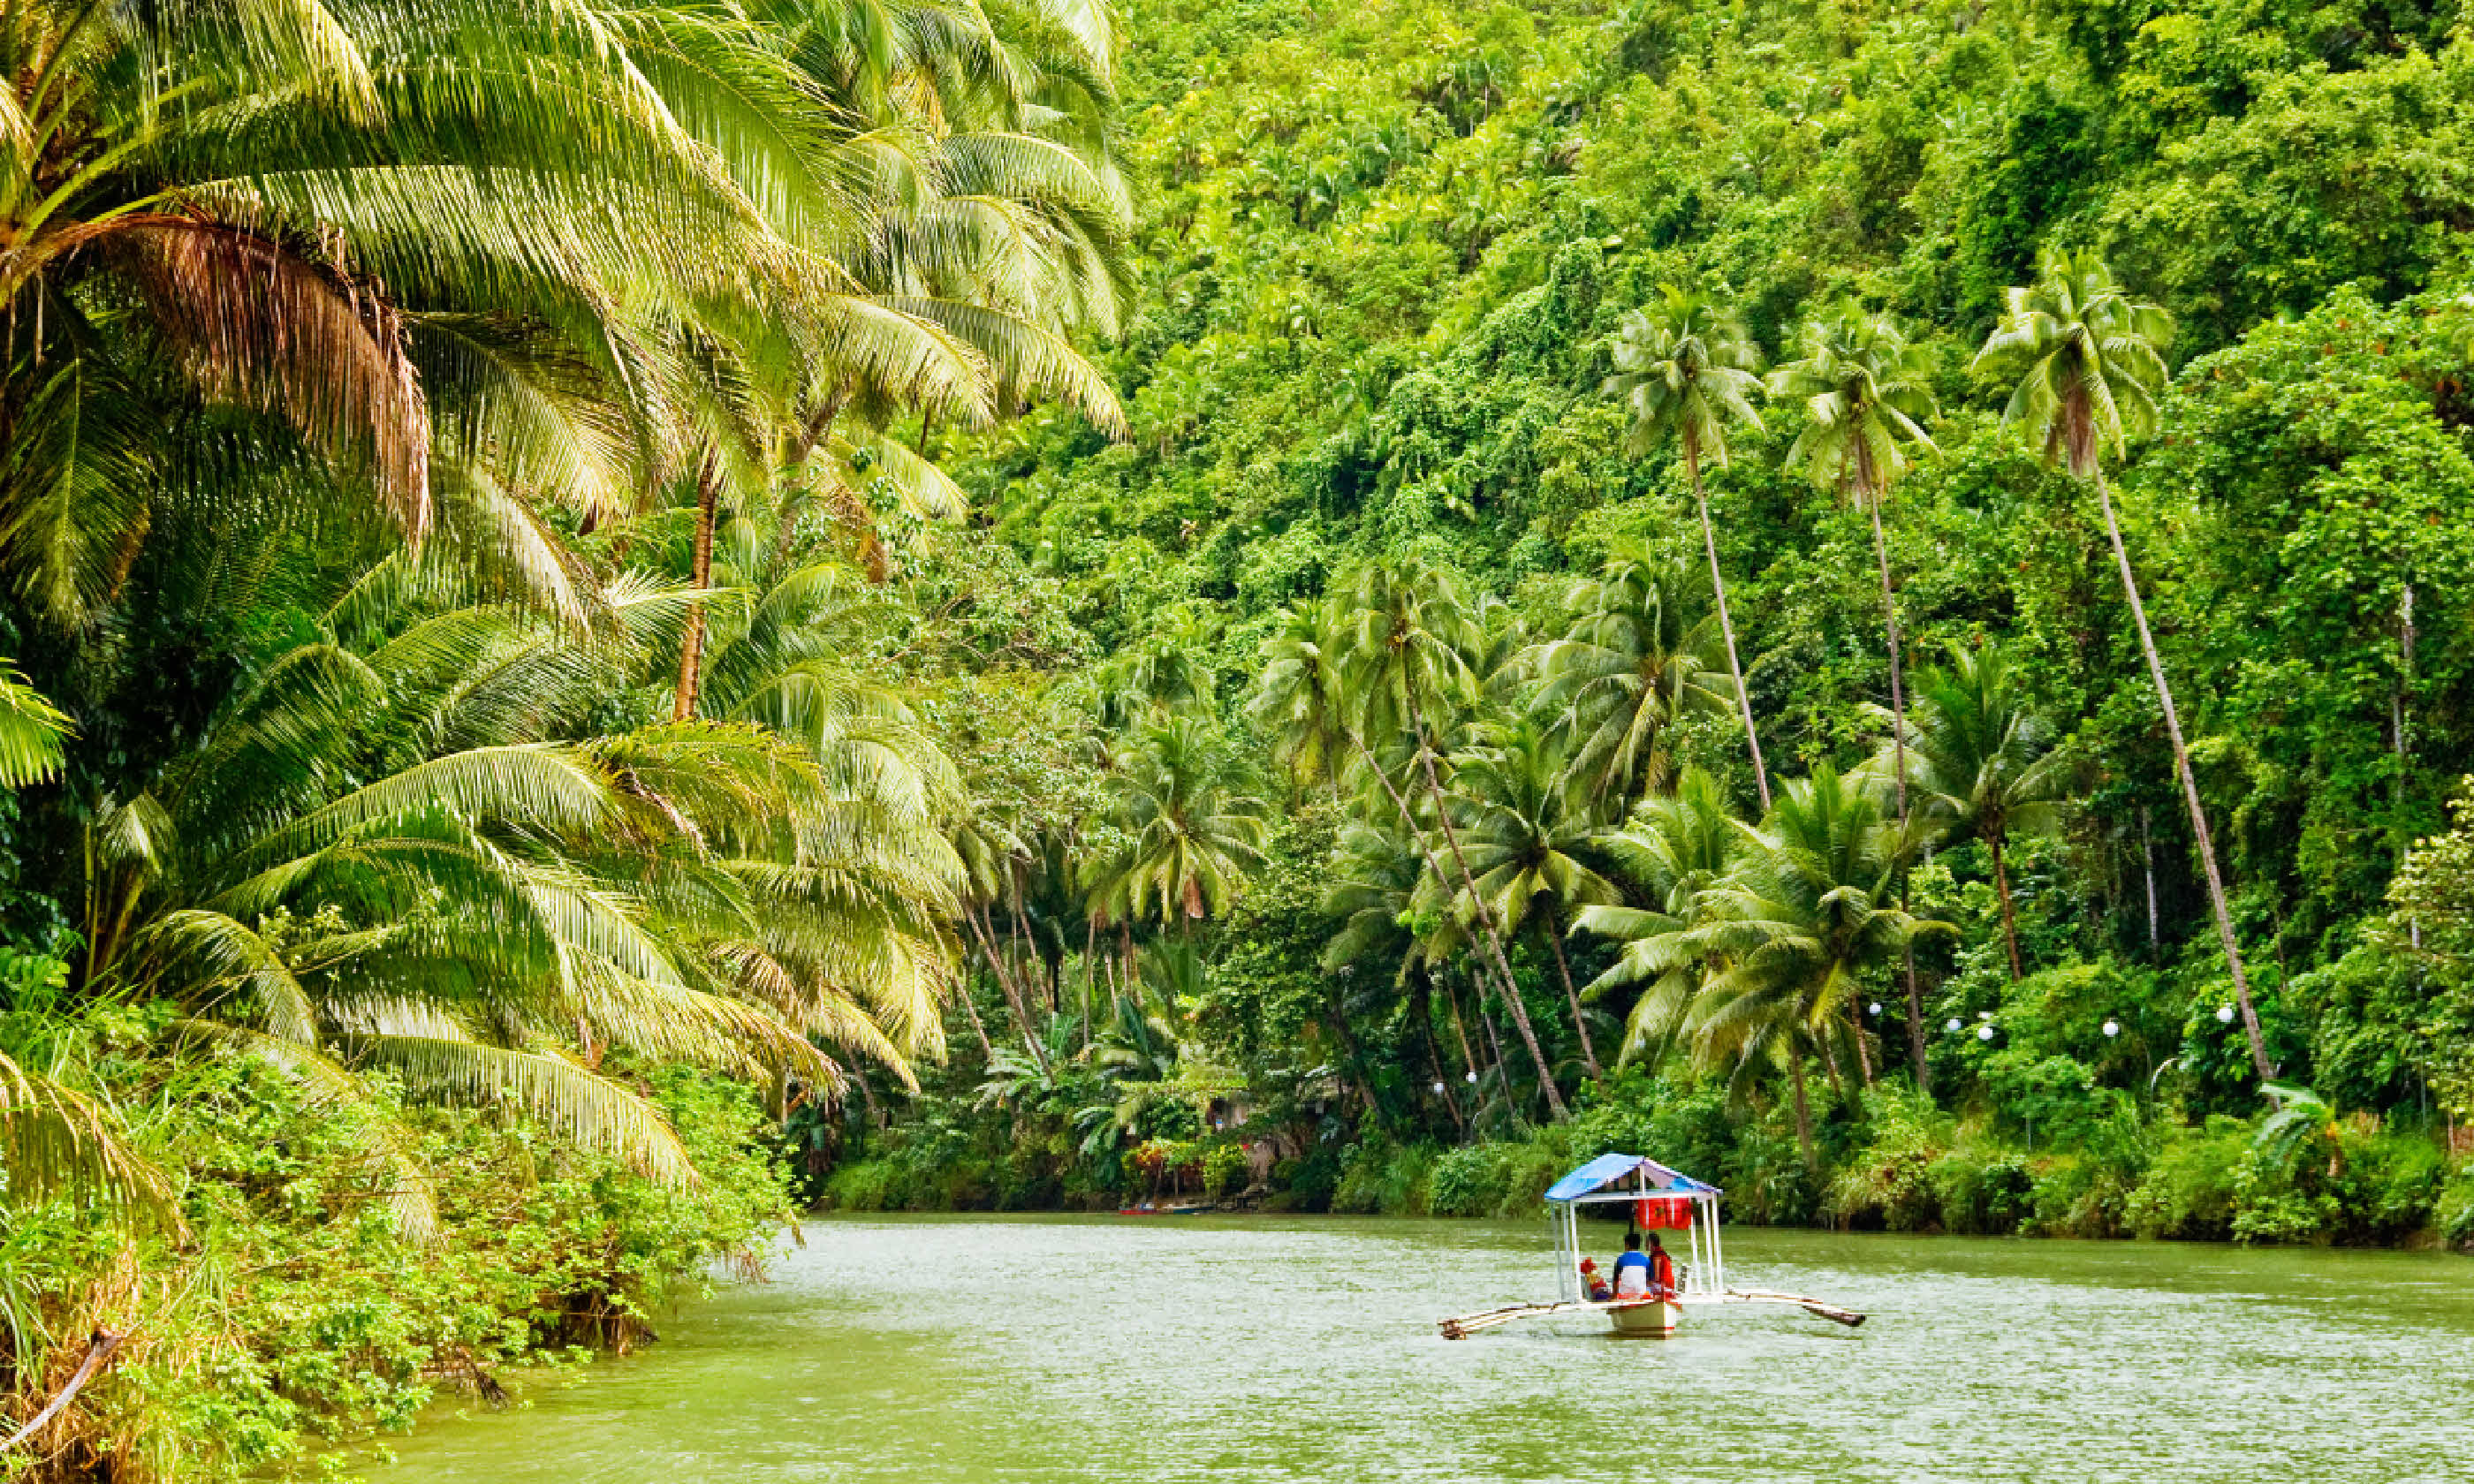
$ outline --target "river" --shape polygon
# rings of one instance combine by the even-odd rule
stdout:
[[[2474,1260],[2438,1255],[1932,1238],[1728,1229],[1730,1280],[1820,1296],[1873,1316],[1855,1331],[1787,1309],[1694,1310],[1672,1340],[1613,1340],[1595,1318],[1516,1325],[1452,1343],[1436,1336],[1435,1318],[1550,1293],[1549,1234],[1536,1225],[1314,1218],[973,1218],[831,1219],[811,1224],[764,1285],[732,1287],[669,1318],[661,1344],[529,1392],[528,1405],[500,1414],[443,1405],[383,1463],[353,1462],[372,1484],[966,1484],[970,1481],[2365,1481],[2474,1478]]]

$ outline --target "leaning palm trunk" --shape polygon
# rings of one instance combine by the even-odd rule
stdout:
[[[2264,1037],[2249,992],[2202,802],[2195,782],[2175,706],[2151,633],[2100,466],[2089,461],[2110,541],[2148,669],[2161,706],[2178,775],[2209,891],[2213,914],[2228,967],[2256,1071],[2263,1083],[2276,1075],[2265,1048]]]
[[[1713,586],[1714,601],[1730,665],[1730,673],[1736,691],[1761,808],[1766,815],[1771,806],[1771,797],[1744,676],[1739,660],[1711,522],[1702,484],[1697,440],[1687,435],[1683,442],[1688,479],[1694,495]]]
[[[963,914],[974,934],[1022,1033],[1030,1053],[1044,1074],[1048,1073],[1049,1065],[1043,1041],[1034,1029],[1024,995],[1005,964],[981,909],[966,904]]]
[[[1588,1070],[1593,1079],[1603,1077],[1603,1072],[1594,1051],[1562,944],[1562,936],[1550,906],[1546,920],[1547,937],[1573,1018]]]
[[[1537,1065],[1550,1107],[1559,1121],[1567,1114],[1554,1083],[1550,1066],[1536,1038],[1519,996],[1516,984],[1493,936],[1491,914],[1482,919],[1486,928],[1489,946],[1495,949],[1490,967],[1497,970],[1503,992],[1525,1043]],[[1451,878],[1419,828],[1404,797],[1392,781],[1362,739],[1352,735],[1351,739],[1366,766],[1394,802],[1410,836],[1418,841],[1419,851],[1438,881],[1448,882]],[[1463,861],[1463,880],[1469,879]],[[1420,750],[1424,750],[1421,730]],[[1456,839],[1453,851],[1458,855]],[[1471,898],[1477,899],[1472,886]]]
[[[1549,1065],[1537,1039],[1505,951],[1495,920],[1467,865],[1441,790],[1432,750],[1414,697],[1404,684],[1407,710],[1438,821],[1464,885],[1468,893],[1484,937],[1500,977],[1516,1027],[1539,1068],[1542,1087],[1553,1117],[1560,1122],[1568,1116]]]

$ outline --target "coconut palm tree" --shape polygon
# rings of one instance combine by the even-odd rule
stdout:
[[[2256,1070],[2264,1084],[2275,1076],[2249,990],[2207,820],[2178,716],[2104,478],[2103,453],[2124,456],[2127,436],[2153,428],[2158,395],[2169,378],[2164,357],[2174,331],[2171,316],[2159,306],[2134,299],[2094,253],[2049,251],[2040,255],[2037,282],[2005,290],[2003,315],[1976,359],[1977,368],[2020,378],[2004,412],[2004,425],[2019,429],[2048,463],[2062,463],[2074,476],[2090,481],[2098,495],[2119,574],[2164,718],[2220,941]]]
[[[1977,649],[1955,646],[1948,668],[1928,670],[1920,677],[1906,747],[1927,819],[1949,838],[1980,838],[1991,856],[2011,976],[2016,981],[2024,972],[2004,850],[2012,835],[2051,830],[2071,781],[2068,758],[2054,750],[2055,730],[2050,719],[2037,707],[2001,646],[1989,642]],[[1886,750],[1879,762],[1885,770],[1894,764]],[[1911,1036],[1921,1039],[1921,1028],[1910,1025]]]
[[[1366,562],[1345,576],[1339,586],[1346,606],[1340,635],[1341,666],[1349,679],[1351,736],[1364,771],[1390,796],[1406,830],[1419,832],[1419,820],[1370,749],[1368,738],[1407,735],[1423,779],[1432,817],[1455,867],[1447,875],[1439,858],[1430,862],[1438,880],[1457,879],[1473,906],[1486,957],[1538,1071],[1554,1118],[1562,1120],[1567,1113],[1502,946],[1501,934],[1487,898],[1477,890],[1444,797],[1430,717],[1473,697],[1478,680],[1468,658],[1485,640],[1456,580],[1419,558],[1399,562]]]
[[[12,126],[0,147],[0,227],[12,245],[0,282],[15,324],[0,392],[14,449],[0,476],[0,552],[43,613],[65,626],[94,616],[171,501],[368,511],[417,540],[434,524],[469,530],[524,560],[540,585],[566,587],[521,491],[598,516],[618,513],[646,479],[684,467],[668,410],[694,343],[672,332],[689,322],[753,326],[804,353],[932,398],[983,409],[985,355],[929,318],[872,301],[833,253],[882,214],[882,192],[848,189],[851,160],[885,151],[798,85],[775,38],[750,18],[633,9],[305,4],[277,21],[222,7],[127,8],[36,0],[0,39]],[[260,451],[248,461],[216,450],[242,427]]]
[[[1615,962],[1587,989],[1591,998],[1625,986],[1643,985],[1630,1013],[1619,1066],[1645,1056],[1655,1066],[1678,1038],[1709,966],[1686,934],[1701,922],[1700,894],[1726,878],[1747,845],[1745,833],[1729,807],[1720,783],[1704,769],[1684,772],[1673,794],[1650,798],[1637,807],[1627,827],[1596,842],[1648,905],[1600,904],[1582,909],[1572,930],[1591,932],[1623,945]]]
[[[1091,891],[1109,919],[1125,922],[1155,914],[1161,922],[1179,922],[1189,932],[1193,922],[1223,912],[1242,888],[1248,865],[1259,859],[1266,824],[1263,802],[1230,786],[1219,738],[1205,721],[1190,715],[1174,715],[1143,727],[1117,753],[1112,783],[1114,821],[1128,842],[1121,852],[1095,860],[1088,869]]]
[[[1908,814],[1904,753],[1904,703],[1900,634],[1881,511],[1895,481],[1909,466],[1911,448],[1929,456],[1939,452],[1923,425],[1937,410],[1928,383],[1933,362],[1928,347],[1909,343],[1892,319],[1851,306],[1807,323],[1801,334],[1802,358],[1772,372],[1768,385],[1773,397],[1799,399],[1808,419],[1788,451],[1787,464],[1805,467],[1815,484],[1861,504],[1870,520],[1882,596],[1896,748],[1902,751],[1895,776],[1899,817],[1904,822]]]
[[[821,1044],[881,1061],[908,1083],[910,1055],[934,1054],[953,888],[946,852],[873,826],[883,808],[804,745],[743,723],[660,724],[599,736],[573,729],[646,675],[684,601],[621,591],[610,599],[618,633],[591,638],[502,608],[458,607],[399,557],[381,564],[324,612],[317,634],[274,658],[163,766],[88,800],[67,896],[83,903],[79,994],[145,993],[182,1006],[180,1032],[271,1061],[323,1100],[360,1100],[365,1070],[389,1069],[417,1096],[512,1103],[659,1178],[694,1179],[658,1109],[595,1068],[610,1045],[834,1090],[843,1079]],[[401,1137],[383,1131],[376,1153],[398,1167],[398,1215],[415,1232],[429,1225],[426,1182]]]
[[[1630,415],[1626,452],[1638,459],[1671,436],[1681,447],[1702,531],[1718,622],[1763,812],[1771,806],[1769,784],[1740,662],[1701,472],[1705,458],[1723,467],[1729,466],[1728,424],[1736,420],[1763,430],[1751,399],[1760,389],[1760,347],[1734,313],[1701,293],[1664,284],[1655,304],[1626,314],[1613,351],[1618,373],[1605,380],[1601,394],[1621,399]]]
[[[1586,851],[1597,833],[1586,808],[1576,806],[1565,782],[1567,768],[1561,749],[1535,721],[1523,721],[1467,752],[1456,770],[1447,804],[1458,816],[1474,886],[1454,904],[1464,915],[1475,917],[1474,902],[1482,899],[1506,937],[1516,937],[1533,917],[1551,950],[1588,1070],[1593,1078],[1603,1075],[1561,940],[1577,909],[1620,901],[1619,891],[1574,852]]]
[[[1278,630],[1260,648],[1264,668],[1246,711],[1250,719],[1271,736],[1273,753],[1300,780],[1320,778],[1337,799],[1342,774],[1349,759],[1349,730],[1344,715],[1348,681],[1340,663],[1341,628],[1345,614],[1337,600],[1327,599],[1297,608],[1283,608],[1277,616]]]
[[[1714,669],[1710,620],[1693,612],[1696,585],[1680,568],[1659,562],[1642,543],[1614,553],[1596,579],[1575,581],[1565,597],[1566,626],[1562,637],[1530,651],[1527,666],[1541,682],[1531,705],[1568,739],[1572,780],[1590,802],[1618,816],[1639,794],[1667,785],[1674,762],[1665,745],[1673,725],[1690,710],[1724,707],[1730,682]]]
[[[1694,1000],[1686,1028],[1704,1061],[1733,1066],[1740,1080],[1761,1065],[1784,1062],[1797,1116],[1799,1141],[1808,1164],[1816,1160],[1804,1069],[1807,1051],[1824,1037],[1834,1037],[1864,977],[1900,961],[1916,934],[1944,926],[1916,919],[1894,904],[1906,834],[1882,817],[1881,801],[1866,778],[1843,776],[1825,767],[1788,785],[1728,875],[1698,894],[1706,918],[1685,934],[1682,945],[1713,966]]]

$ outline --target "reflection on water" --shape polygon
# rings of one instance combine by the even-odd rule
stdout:
[[[1435,1336],[1434,1318],[1552,1292],[1546,1226],[1297,1219],[980,1217],[819,1221],[764,1286],[732,1290],[664,1324],[665,1342],[499,1415],[441,1413],[395,1447],[399,1463],[361,1469],[375,1484],[689,1484],[692,1481],[1287,1480],[1880,1480],[2397,1481],[2474,1478],[2474,1261],[2436,1255],[2254,1252],[2164,1245],[1923,1239],[1729,1229],[1731,1280],[1821,1296],[1874,1315],[1860,1331],[1766,1307],[1692,1312],[1672,1341],[1611,1341],[1596,1319],[1515,1326],[1451,1343]]]

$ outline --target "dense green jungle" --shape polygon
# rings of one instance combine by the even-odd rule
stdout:
[[[296,1468],[449,1390],[503,1400],[502,1375],[651,1340],[667,1303],[762,1260],[800,1209],[1239,1209],[1525,1216],[1555,1174],[1606,1148],[1649,1154],[1727,1188],[1730,1220],[1905,1232],[2376,1245],[2474,1245],[2474,31],[2420,0],[1540,0],[1533,5],[1053,0],[6,2],[0,23],[0,1374],[12,1480],[185,1480]]]

